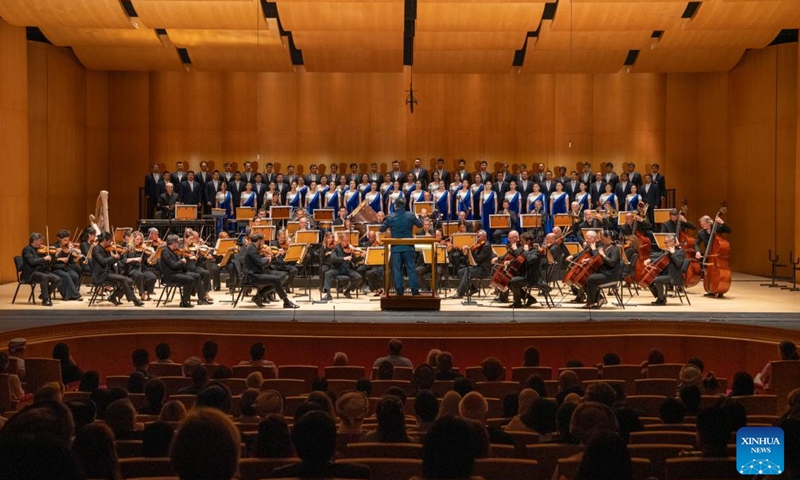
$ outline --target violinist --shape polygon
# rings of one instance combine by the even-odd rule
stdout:
[[[324,301],[331,301],[330,288],[330,284],[334,278],[341,275],[350,277],[350,282],[348,289],[345,293],[345,298],[352,298],[350,291],[355,291],[361,284],[363,280],[354,267],[353,263],[357,250],[350,243],[349,232],[341,232],[339,235],[339,243],[332,248],[330,257],[331,267],[324,275],[324,280],[323,291],[326,295],[321,299]]]
[[[487,234],[485,230],[479,230],[476,238],[476,242],[470,246],[465,246],[463,250],[465,257],[470,250],[476,265],[473,267],[467,267],[461,268],[458,272],[460,282],[456,292],[452,299],[460,299],[467,295],[468,289],[472,289],[469,293],[477,293],[477,289],[469,284],[472,278],[484,278],[490,275],[492,270],[491,265],[494,254],[492,250],[491,245],[487,240]]]
[[[112,271],[113,267],[121,257],[117,246],[112,244],[113,234],[109,232],[103,232],[98,239],[98,244],[93,247],[91,261],[92,279],[93,285],[99,285],[103,283],[109,283],[114,286],[114,290],[108,299],[117,306],[121,304],[120,297],[124,294],[127,300],[139,308],[145,303],[135,297],[132,288],[133,282],[131,278],[125,276]]]
[[[501,268],[505,268],[508,264],[524,252],[524,247],[523,242],[520,241],[520,234],[515,230],[510,230],[507,236],[507,256],[512,260],[507,260],[501,264],[499,263],[500,258],[496,257],[492,260],[494,264],[496,259],[496,262]],[[501,291],[496,299],[497,302],[508,303],[509,301],[509,290]],[[519,273],[525,274],[522,270]]]
[[[221,291],[220,268],[217,260],[215,257],[215,252],[213,248],[207,244],[205,240],[201,239],[199,232],[192,230],[193,240],[193,244],[197,247],[198,261],[198,265],[200,266],[209,272],[210,280],[210,285],[207,285],[206,290],[210,291],[209,287],[212,286],[215,291]]]
[[[666,305],[666,286],[671,283],[678,284],[683,284],[682,268],[686,257],[684,251],[677,246],[676,236],[673,234],[664,237],[665,249],[661,252],[652,254],[650,258],[645,260],[645,266],[656,263],[665,256],[669,256],[669,264],[655,278],[649,286],[649,288],[656,300],[650,303],[657,306]]]
[[[678,220],[680,220],[681,226],[682,231],[688,230],[692,230],[697,229],[695,225],[687,221],[683,215],[676,209],[672,209],[670,212],[670,220],[662,224],[661,229],[661,233],[672,233],[677,234],[677,226]]]
[[[525,286],[532,286],[538,288],[550,288],[543,281],[541,275],[541,262],[542,256],[547,254],[543,250],[534,244],[534,235],[530,232],[526,232],[522,235],[521,242],[521,251],[517,254],[521,254],[525,259],[523,266],[511,280],[509,286],[513,293],[514,299],[513,308],[519,308],[523,307],[523,297],[522,288]],[[529,292],[524,299],[525,301],[524,306],[527,307],[538,302]]]
[[[57,234],[58,244],[56,252],[53,256],[53,260],[51,266],[51,272],[61,278],[61,282],[58,289],[62,297],[66,300],[82,301],[82,297],[80,291],[80,267],[75,263],[81,260],[83,256],[80,250],[75,248],[70,239],[70,232],[66,230],[60,230]]]
[[[92,249],[96,242],[97,233],[92,226],[87,226],[84,230],[81,236],[80,250],[83,256],[83,259],[81,263],[81,274],[91,276],[91,270],[89,266],[88,258]]]
[[[260,288],[253,298],[253,302],[260,308],[262,308],[269,292],[274,291],[283,301],[283,308],[300,308],[289,299],[282,285],[281,278],[275,275],[267,273],[268,267],[272,260],[272,255],[271,250],[262,248],[264,245],[264,236],[260,233],[250,234],[250,243],[245,249],[243,253],[244,272],[247,282]]]
[[[203,286],[203,291],[204,295],[202,297],[198,296],[199,301],[198,304],[213,304],[213,300],[208,293],[211,289],[211,277],[210,273],[204,266],[205,258],[200,249],[203,246],[200,244],[199,233],[188,227],[184,233],[184,253],[186,260],[186,270],[191,273],[195,273],[199,275]]]
[[[34,283],[39,285],[41,290],[40,297],[43,306],[53,306],[51,297],[53,291],[60,286],[61,278],[53,273],[48,272],[48,266],[53,258],[50,253],[48,247],[44,245],[43,236],[39,233],[33,232],[29,238],[29,244],[23,249],[22,254],[23,260],[21,277],[23,282]]]
[[[271,274],[286,278],[282,283],[288,286],[287,290],[291,291],[295,277],[298,273],[298,268],[293,264],[296,262],[285,262],[284,259],[289,246],[286,230],[282,228],[277,231],[275,240],[270,241],[269,244],[273,251],[273,258],[269,268],[273,273]]]
[[[159,236],[159,232],[157,228],[151,227],[148,231],[148,236],[146,242],[150,244],[153,249],[157,249],[159,247],[163,244],[163,240]]]
[[[181,253],[179,246],[179,236],[174,234],[166,236],[166,248],[162,252],[159,262],[159,270],[161,271],[164,282],[180,284],[182,287],[181,308],[192,308],[191,300],[191,296],[196,293],[199,299],[198,304],[202,306],[206,294],[199,274],[192,272],[187,272],[186,269],[187,258],[179,256]]]
[[[144,237],[141,232],[137,231],[132,233],[132,242],[131,247],[127,249],[123,256],[126,274],[132,279],[138,291],[142,301],[146,301],[150,299],[150,295],[154,295],[154,289],[157,277],[153,269],[149,264],[148,260],[155,252],[153,248],[144,246]]]
[[[700,223],[701,229],[698,231],[694,246],[697,259],[702,259],[704,255],[711,233],[714,223],[717,223],[716,233],[731,233],[730,227],[726,224],[722,218],[718,216],[712,221],[711,216],[704,216],[700,218]]]

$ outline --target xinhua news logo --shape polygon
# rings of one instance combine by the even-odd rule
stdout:
[[[737,431],[737,446],[736,459],[738,472],[743,475],[780,475],[784,468],[784,431],[778,427],[743,427]]]

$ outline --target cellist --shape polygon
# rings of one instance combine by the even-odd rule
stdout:
[[[598,271],[590,275],[587,280],[585,288],[586,292],[586,303],[583,308],[586,309],[599,308],[606,303],[605,298],[599,298],[600,291],[599,286],[606,283],[613,281],[619,278],[621,266],[621,259],[619,247],[613,244],[613,233],[605,229],[603,232],[602,242],[598,245],[598,237],[596,231],[588,231],[586,235],[586,246],[583,250],[589,252],[591,257],[599,255],[603,258],[602,263]],[[572,262],[572,255],[566,259]]]
[[[525,262],[519,272],[510,280],[510,287],[514,296],[513,308],[519,308],[523,307],[522,286],[532,286],[540,288],[547,288],[547,286],[542,284],[541,271],[541,260],[540,249],[534,247],[534,236],[532,232],[526,232],[521,236],[522,245],[520,254],[524,256]],[[525,298],[524,306],[527,307],[538,302],[530,293]]]
[[[510,230],[507,235],[507,249],[508,249],[507,253],[503,258],[503,262],[497,262],[497,266],[500,268],[504,268],[511,262],[524,252],[524,242],[520,242],[520,234],[515,230]],[[508,303],[509,299],[508,290],[500,292],[496,300],[503,303]],[[524,277],[524,265],[520,272],[517,272],[519,276]],[[517,297],[515,293],[514,299],[517,304]],[[520,304],[517,308],[521,308],[521,297],[520,300]]]
[[[650,258],[645,260],[645,266],[656,263],[665,256],[669,256],[670,260],[666,267],[655,278],[649,286],[649,288],[656,300],[650,303],[657,306],[666,305],[666,287],[668,283],[680,284],[683,282],[682,271],[683,265],[686,258],[685,253],[677,244],[677,240],[674,233],[664,237],[665,248],[659,253],[652,254]]]
[[[698,232],[694,245],[696,252],[696,257],[698,260],[702,259],[709,240],[714,223],[717,223],[716,233],[731,233],[730,227],[726,224],[722,218],[718,216],[712,221],[711,216],[702,216],[699,221],[701,228]]]

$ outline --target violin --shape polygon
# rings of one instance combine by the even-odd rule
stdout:
[[[348,247],[344,247],[343,249],[346,254],[354,256],[359,257],[363,254],[363,250],[359,249],[361,248],[353,247],[352,245],[348,245]]]
[[[49,246],[49,247],[45,245],[37,249],[37,254],[45,256],[50,255],[54,255],[59,251],[57,247]]]

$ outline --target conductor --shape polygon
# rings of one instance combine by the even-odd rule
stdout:
[[[416,270],[416,253],[413,245],[391,245],[392,271],[395,283],[395,288],[397,295],[402,296],[404,292],[402,265],[405,265],[412,295],[419,295],[419,288]],[[395,212],[387,217],[380,228],[380,233],[390,229],[392,238],[412,238],[412,227],[423,227],[423,222],[412,213],[405,210],[406,202],[403,196],[399,196],[394,202]]]

